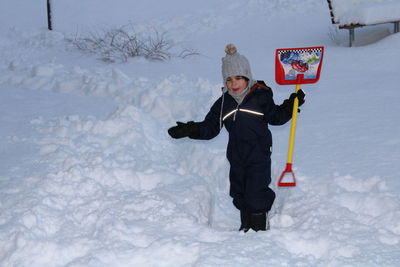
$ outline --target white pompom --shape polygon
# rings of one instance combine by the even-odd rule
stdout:
[[[237,49],[235,45],[233,44],[228,44],[225,49],[225,53],[231,55],[235,54],[237,51]]]

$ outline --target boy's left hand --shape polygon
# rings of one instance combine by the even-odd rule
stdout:
[[[282,106],[290,113],[292,112],[295,98],[297,97],[298,99],[298,105],[299,107],[304,104],[305,100],[305,94],[303,90],[301,89],[296,92],[298,93],[292,93],[289,98],[290,99],[286,99],[283,103]]]
[[[303,103],[304,105],[305,99],[305,94],[303,90],[301,89],[300,89],[296,92],[298,93],[294,93],[291,95],[295,94],[296,96],[293,97],[296,97],[297,96],[299,102],[298,106],[299,105],[300,107]],[[294,98],[293,99],[294,101]]]

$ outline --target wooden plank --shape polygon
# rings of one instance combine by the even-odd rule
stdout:
[[[349,29],[358,27],[371,26],[383,24],[390,23],[395,23],[395,24],[400,22],[400,21],[387,21],[385,22],[369,24],[353,24],[343,25],[339,25],[339,29]]]

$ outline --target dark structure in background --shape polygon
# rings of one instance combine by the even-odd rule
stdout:
[[[48,30],[52,30],[52,25],[51,10],[51,0],[47,0],[47,14],[48,26]]]
[[[366,24],[352,23],[344,25],[339,25],[339,29],[348,29],[349,31],[349,47],[352,47],[352,44],[355,40],[355,28],[360,27],[382,24],[387,23],[393,23],[394,25],[394,33],[396,33],[400,31],[400,21],[398,20],[390,21],[392,20],[389,20],[378,23],[370,24]],[[335,16],[334,12],[333,11],[332,2],[334,2],[334,0],[327,0],[330,11],[331,18],[332,24],[339,24],[340,22]]]

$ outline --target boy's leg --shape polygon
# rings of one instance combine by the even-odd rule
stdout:
[[[275,194],[271,188],[268,187],[271,181],[270,162],[271,161],[267,161],[261,164],[256,164],[249,166],[246,172],[246,188],[244,196],[244,201],[246,206],[248,206],[251,213],[250,224],[250,228],[256,231],[264,231],[269,229],[268,213],[271,208],[275,198]]]
[[[235,164],[231,163],[230,174],[229,173],[230,181],[230,195],[233,199],[233,204],[240,212],[241,225],[240,226],[239,231],[247,232],[251,227],[251,214],[247,211],[244,199],[245,188],[246,184],[245,179],[245,172],[243,167],[239,163]]]
[[[241,210],[240,212],[241,222],[241,227],[240,225],[239,231],[243,231],[246,232],[251,228],[251,213],[244,211]]]
[[[271,188],[268,187],[271,182],[270,160],[269,162],[268,160],[263,163],[254,164],[249,166],[246,171],[246,181],[244,197],[244,205],[246,205],[252,213],[268,212],[270,210],[275,199],[275,194]]]
[[[245,179],[245,172],[243,167],[239,164],[232,164],[231,162],[230,174],[229,172],[230,184],[230,195],[233,199],[233,203],[234,205],[238,210],[245,211],[246,207],[245,208],[244,198],[246,182]]]
[[[270,161],[265,162],[260,164],[254,164],[245,169],[239,164],[231,164],[230,175],[230,195],[233,199],[233,203],[236,208],[240,210],[241,223],[240,230],[247,232],[250,228],[256,231],[270,229],[267,221],[267,217],[268,212],[271,208],[275,198],[275,193],[268,187],[271,181],[270,172]]]

